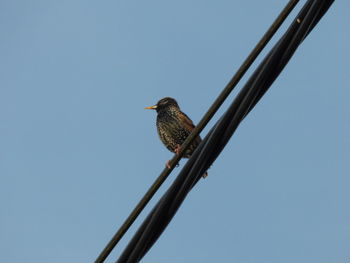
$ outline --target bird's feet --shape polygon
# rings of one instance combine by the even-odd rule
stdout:
[[[181,149],[181,145],[176,145],[175,149],[174,150],[175,154],[179,154],[179,153]],[[166,166],[169,170],[171,167],[170,161],[169,159],[166,163]],[[180,165],[177,163],[176,166],[177,167]]]
[[[166,166],[169,170],[171,167],[171,163],[169,159],[166,163]],[[177,167],[180,165],[177,163],[176,166]]]
[[[177,154],[179,154],[181,149],[181,145],[177,145],[175,148],[174,152]]]

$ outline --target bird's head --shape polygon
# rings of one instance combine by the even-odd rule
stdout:
[[[152,109],[157,111],[158,112],[169,109],[174,108],[179,109],[178,102],[177,104],[176,100],[170,97],[165,97],[157,102],[157,104],[153,106],[147,107],[144,109]]]

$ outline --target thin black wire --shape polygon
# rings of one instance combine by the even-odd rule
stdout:
[[[207,135],[198,147],[173,183],[146,218],[117,261],[119,263],[132,263],[140,261],[164,230],[171,220],[189,192],[198,181],[202,174],[207,170],[223,149],[240,123],[261,98],[284,68],[300,44],[314,27],[333,2],[333,0],[309,0],[302,9],[287,31],[268,54],[239,93],[233,102],[225,113]],[[299,19],[301,23],[297,22]]]
[[[240,67],[236,73],[212,105],[182,146],[179,154],[174,156],[170,162],[171,166],[169,169],[165,168],[160,175],[152,185],[128,217],[100,254],[94,263],[102,263],[107,257],[123,236],[137,217],[172,171],[176,163],[180,160],[184,153],[191,143],[204,128],[232,91],[236,85],[272,37],[289,14],[300,0],[290,0],[270,27]]]

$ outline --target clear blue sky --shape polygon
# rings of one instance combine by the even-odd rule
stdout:
[[[143,109],[165,96],[175,97],[183,109],[196,124],[283,7],[287,1],[125,1],[46,1],[27,1],[3,0],[0,4],[0,205],[0,262],[78,262],[84,263],[93,261],[172,156],[158,140],[155,125],[155,113]],[[240,127],[210,171],[207,179],[201,181],[188,197],[170,225],[142,262],[152,263],[205,262],[275,263],[350,262],[349,158],[350,146],[349,13],[349,1],[337,1],[302,45],[271,89]],[[134,226],[107,262],[114,262],[135,230]],[[171,177],[171,181],[183,165],[183,161]]]

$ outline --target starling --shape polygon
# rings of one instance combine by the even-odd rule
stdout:
[[[163,144],[172,152],[178,154],[181,146],[192,131],[195,127],[193,123],[189,117],[184,113],[180,109],[178,104],[175,99],[168,97],[162,98],[164,99],[159,100],[157,104],[153,106],[147,107],[144,109],[152,109],[157,111],[157,119],[156,123],[158,134]],[[189,158],[192,154],[201,141],[200,136],[197,136],[192,143],[185,152],[183,158]],[[168,168],[170,167],[169,160],[166,165]],[[203,176],[204,179],[207,175],[207,172]]]

